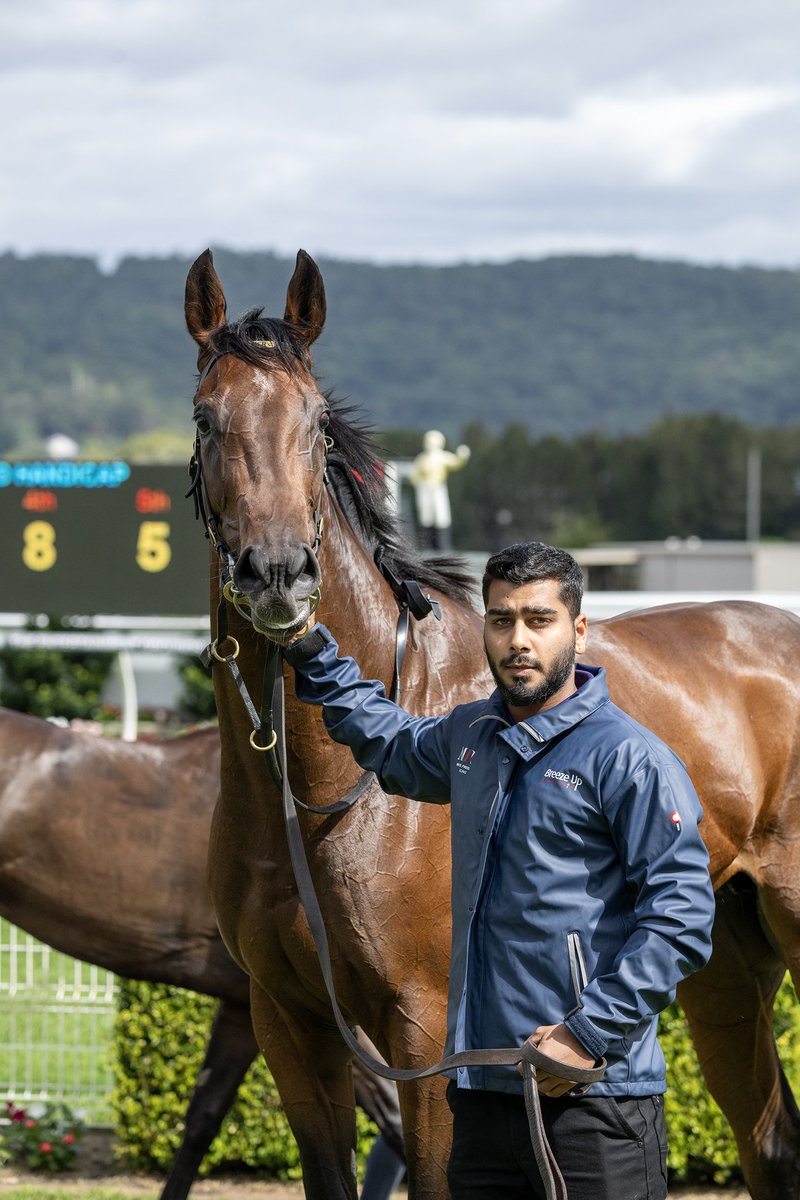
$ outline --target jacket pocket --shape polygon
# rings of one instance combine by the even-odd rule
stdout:
[[[581,1007],[581,993],[588,982],[585,960],[579,931],[572,931],[567,934],[567,946],[570,976],[577,1006]]]

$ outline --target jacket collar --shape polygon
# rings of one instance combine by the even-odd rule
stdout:
[[[544,743],[569,730],[610,700],[604,668],[577,663],[576,676],[579,686],[575,693],[554,707],[517,723],[513,722],[499,691],[495,690],[487,700],[484,709],[476,721],[497,722],[500,733],[504,740],[526,758],[537,752]]]

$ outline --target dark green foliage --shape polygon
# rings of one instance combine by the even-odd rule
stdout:
[[[357,402],[375,425],[388,429],[441,427],[452,439],[466,421],[481,421],[497,432],[514,421],[534,435],[554,434],[569,439],[587,432],[634,433],[671,414],[717,412],[757,426],[783,426],[796,418],[800,354],[800,273],[786,270],[710,268],[624,257],[572,257],[489,265],[387,267],[322,260],[330,319],[314,356],[322,383]],[[196,349],[183,326],[183,292],[189,259],[126,259],[108,276],[86,258],[0,255],[0,358],[4,364],[4,415],[0,416],[0,453],[31,449],[38,440],[57,430],[77,438],[118,440],[162,426],[188,431]],[[262,304],[270,315],[280,315],[293,262],[267,253],[247,254],[219,251],[215,257],[233,315]]]
[[[666,1113],[669,1141],[669,1165],[675,1182],[726,1184],[741,1181],[735,1142],[729,1127],[719,1108],[708,1092],[679,1006],[673,1003],[660,1017],[660,1038],[667,1062],[668,1091],[666,1098]],[[778,1048],[784,1070],[795,1096],[800,1096],[800,1006],[788,976],[778,992],[775,1008],[775,1029]],[[735,1055],[735,1040],[731,1041],[731,1053]]]
[[[187,718],[197,721],[215,720],[217,715],[216,705],[211,674],[203,666],[198,656],[184,656],[178,663],[178,673],[182,681],[183,688],[176,705],[181,714]]]
[[[100,716],[100,696],[111,669],[112,654],[99,652],[65,652],[47,649],[13,649],[8,647],[0,649],[0,705],[39,717],[57,716],[68,719],[77,718],[92,719]],[[50,629],[57,629],[62,626],[54,619],[50,620]]]
[[[750,428],[731,418],[711,413],[663,418],[645,433],[613,437],[589,432],[568,440],[553,436],[535,437],[519,423],[494,436],[483,424],[467,425],[462,436],[473,451],[467,468],[449,477],[456,545],[475,550],[532,538],[576,548],[599,541],[661,540],[669,536],[740,540],[746,536],[747,459],[750,448],[762,451],[762,492],[761,533],[764,538],[800,538],[800,425],[764,430]]]
[[[115,1025],[114,1086],[112,1101],[123,1158],[133,1167],[163,1171],[170,1165],[182,1135],[184,1111],[201,1065],[216,1005],[213,999],[164,985],[125,981],[121,986],[119,1010]],[[203,1164],[202,1173],[206,1174],[215,1168],[245,1166],[270,1176],[285,1179],[300,1178],[298,1150],[280,1105],[275,1085],[262,1059],[252,1066]],[[357,1120],[359,1159],[361,1164],[377,1129],[359,1109]]]

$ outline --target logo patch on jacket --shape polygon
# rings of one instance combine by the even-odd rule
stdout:
[[[576,791],[580,788],[584,781],[579,775],[565,771],[560,771],[548,768],[543,777],[546,780],[550,780]]]
[[[470,769],[476,751],[468,746],[463,746],[460,751],[457,761],[457,768],[460,773],[466,774]]]
[[[677,811],[673,811],[670,817],[671,822],[675,828],[676,832],[680,833],[682,826],[681,816]]]

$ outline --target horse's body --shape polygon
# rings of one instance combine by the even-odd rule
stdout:
[[[379,561],[398,577],[412,573],[441,605],[444,620],[415,623],[402,679],[404,703],[410,711],[436,715],[491,689],[482,646],[482,626],[451,568],[408,561],[380,504],[375,467],[358,433],[319,391],[310,370],[310,346],[325,321],[324,291],[317,267],[301,252],[288,292],[285,322],[249,315],[237,326],[226,325],[223,292],[208,253],[196,261],[187,281],[186,323],[198,343],[201,377],[195,401],[198,448],[215,537],[233,569],[233,594],[250,606],[252,625],[231,609],[230,630],[241,646],[237,661],[251,695],[259,697],[266,632],[277,638],[303,627],[322,579],[321,615],[344,649],[355,654],[364,675],[392,683],[397,604]],[[797,799],[800,695],[791,664],[800,651],[800,622],[773,608],[737,604],[670,607],[595,625],[587,660],[605,664],[615,700],[672,744],[687,762],[707,812],[704,828],[716,884],[736,899],[721,906],[713,962],[684,988],[682,996],[710,1083],[733,1124],[749,1186],[759,1200],[798,1200],[800,1118],[779,1072],[768,1018],[780,974],[778,958],[760,927],[753,897],[758,886],[762,910],[798,982],[800,899],[792,889],[794,838],[791,801]],[[232,676],[221,661],[214,669],[222,744],[222,790],[209,844],[212,900],[226,945],[251,978],[254,1025],[300,1146],[309,1200],[354,1200],[352,1099],[347,1050],[336,1032],[293,879],[275,789],[249,741],[250,725]],[[327,921],[339,1001],[353,1023],[361,1023],[395,1067],[417,1066],[438,1058],[443,1042],[449,934],[449,819],[447,809],[384,796],[374,785],[353,809],[338,817],[302,816],[311,868]],[[319,806],[340,798],[361,776],[348,751],[328,740],[318,714],[289,695],[287,706],[289,769],[295,796]],[[450,1124],[440,1081],[401,1088],[411,1195],[431,1200],[447,1195],[444,1175]],[[326,434],[334,444],[323,486]]]
[[[128,977],[175,985],[217,997],[220,1002],[201,1075],[187,1113],[183,1140],[164,1186],[161,1200],[183,1200],[257,1050],[249,1009],[249,980],[225,950],[209,903],[206,870],[209,830],[219,785],[220,746],[217,729],[209,728],[169,740],[131,744],[62,728],[35,718],[0,708],[0,915],[56,949]],[[366,1106],[378,1117],[380,1097]]]

